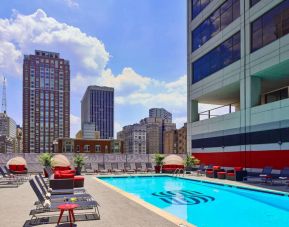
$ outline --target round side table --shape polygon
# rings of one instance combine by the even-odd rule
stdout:
[[[72,224],[75,222],[74,209],[78,207],[79,206],[78,204],[68,203],[66,204],[62,204],[57,207],[60,211],[60,215],[58,220],[57,225],[58,226],[64,212],[64,211],[68,211],[69,215],[70,226],[72,227]]]

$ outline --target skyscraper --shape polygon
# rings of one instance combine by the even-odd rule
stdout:
[[[163,108],[153,108],[149,109],[149,117],[157,118],[161,118],[165,120],[168,120],[169,123],[173,122],[172,121],[172,114]]]
[[[34,55],[24,55],[23,72],[23,152],[39,152],[52,151],[52,143],[55,138],[62,137],[69,137],[70,133],[70,68],[69,61],[62,59],[58,53],[36,50]]]
[[[114,134],[114,88],[108,87],[97,86],[89,86],[86,91],[82,99],[81,104],[81,121],[82,133],[85,134],[86,128],[83,126],[87,123],[95,123],[95,131],[100,131],[100,139],[106,139],[113,138]]]

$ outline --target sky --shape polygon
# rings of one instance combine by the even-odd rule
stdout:
[[[22,125],[22,67],[24,54],[34,54],[35,49],[48,51],[59,52],[60,56],[70,61],[71,73],[71,113],[70,120],[72,138],[80,128],[80,101],[88,85],[110,86],[115,88],[115,133],[121,130],[124,125],[136,123],[141,119],[148,116],[148,110],[155,107],[159,108],[163,107],[173,114],[173,120],[180,128],[186,121],[186,112],[187,102],[186,87],[186,0],[180,0],[25,0],[0,0],[0,69],[1,81],[4,74],[7,79],[7,112],[18,124]],[[2,98],[2,85],[0,96]]]

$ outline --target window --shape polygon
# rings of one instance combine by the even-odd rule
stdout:
[[[90,146],[88,145],[84,145],[84,152],[89,152],[90,150]]]
[[[268,12],[264,14],[253,22],[251,24],[251,52],[253,52],[280,38],[289,33],[289,0],[286,0]]]
[[[201,24],[192,32],[192,51],[194,51],[203,45],[214,36],[224,29],[226,27],[237,18],[240,16],[240,0],[228,0],[224,3],[214,12]]]
[[[288,89],[287,87],[276,91],[275,91],[265,94],[265,103],[269,103],[277,101],[284,99],[287,99],[288,97]]]
[[[202,11],[204,10],[202,9],[206,9],[204,8],[213,0],[192,0],[192,19],[193,19]]]
[[[250,0],[250,7],[254,6],[256,4],[262,0]]]
[[[101,152],[101,146],[99,145],[95,145],[95,152]]]
[[[240,59],[240,32],[238,32],[227,40],[205,55],[200,58],[192,64],[192,83],[194,83],[227,66]]]

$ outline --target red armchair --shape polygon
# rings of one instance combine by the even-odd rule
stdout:
[[[239,181],[243,181],[243,178],[247,176],[247,171],[244,170],[243,167],[233,167],[235,168],[231,170],[227,170],[226,177],[227,180]]]

